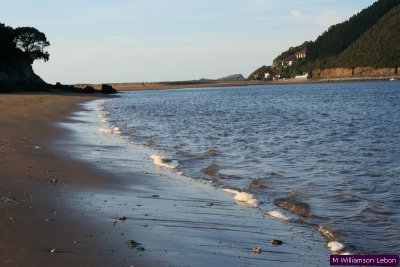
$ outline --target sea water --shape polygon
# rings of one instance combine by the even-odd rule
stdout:
[[[299,223],[318,228],[329,244],[343,245],[346,251],[352,253],[400,253],[400,82],[364,82],[360,83],[337,83],[220,88],[125,92],[119,98],[103,101],[99,111],[104,128],[99,129],[104,134],[114,134],[130,143],[153,150],[153,155],[147,159],[172,172],[177,172],[190,179],[199,179],[221,188],[236,197],[241,193],[253,201],[249,208],[257,208],[266,214],[277,214],[295,225]],[[302,217],[276,206],[277,200],[282,198],[303,204],[309,208],[310,214]]]

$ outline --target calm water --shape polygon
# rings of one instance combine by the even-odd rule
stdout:
[[[347,249],[367,253],[400,253],[400,82],[373,82],[369,83],[350,83],[227,88],[221,89],[196,89],[161,91],[125,92],[122,97],[104,102],[103,110],[111,125],[122,128],[122,137],[133,143],[149,146],[159,154],[172,160],[171,164],[178,167],[174,170],[194,179],[208,179],[216,185],[239,189],[255,194],[261,203],[260,210],[270,210],[276,198],[289,197],[309,204],[314,217],[305,219],[314,224],[322,224],[335,233],[337,239],[346,244]]]

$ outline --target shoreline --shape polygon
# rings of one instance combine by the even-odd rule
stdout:
[[[1,161],[2,183],[0,187],[1,226],[4,238],[0,239],[1,264],[41,266],[45,265],[70,266],[129,266],[133,264],[145,266],[216,266],[228,263],[232,266],[241,266],[246,263],[255,266],[262,261],[272,266],[280,266],[283,262],[287,265],[298,265],[298,261],[311,263],[309,259],[301,259],[301,255],[310,255],[316,266],[326,263],[328,252],[319,233],[299,226],[302,233],[297,233],[292,226],[265,216],[254,209],[244,209],[236,205],[232,197],[208,185],[171,175],[168,171],[156,169],[149,160],[148,173],[143,173],[142,158],[129,159],[129,169],[112,166],[107,170],[99,169],[102,159],[113,165],[109,158],[111,151],[119,156],[126,148],[113,143],[105,144],[94,140],[92,144],[71,137],[71,130],[53,125],[63,121],[83,130],[91,125],[83,117],[70,115],[84,108],[77,106],[99,98],[88,96],[79,96],[23,94],[19,95],[1,95],[0,100],[5,110],[1,115],[2,128],[0,150],[5,156]],[[143,244],[146,251],[142,252],[129,248],[126,241],[131,239]],[[95,155],[98,162],[82,159],[86,152],[98,150],[104,153]],[[284,240],[285,246],[275,247],[268,243],[275,238]],[[262,246],[266,252],[259,255],[251,253],[251,247]],[[114,226],[117,216],[127,216],[126,222],[118,221]],[[309,232],[309,236],[303,236],[304,232]]]
[[[110,85],[115,89],[122,92],[127,91],[157,90],[201,88],[209,88],[251,86],[272,86],[292,84],[304,84],[327,83],[359,82],[384,81],[389,81],[392,77],[399,81],[400,76],[396,75],[397,76],[371,77],[351,77],[343,78],[339,77],[312,79],[291,79],[275,81],[257,81],[253,80],[237,81],[200,80],[190,81],[153,82],[143,82],[121,83],[105,83]],[[98,90],[101,86],[101,84],[88,84],[83,83],[79,84],[75,84],[76,87],[83,88],[87,86],[91,86]]]
[[[306,225],[294,225],[277,220],[265,214],[258,208],[249,208],[238,205],[231,194],[225,192],[220,188],[211,185],[207,182],[190,178],[162,167],[158,167],[150,159],[157,151],[144,147],[131,144],[117,134],[99,131],[100,127],[104,127],[103,117],[96,111],[99,107],[97,102],[92,102],[84,105],[89,112],[79,112],[74,116],[81,123],[73,123],[66,127],[73,130],[81,142],[70,145],[78,158],[90,164],[109,171],[117,178],[116,184],[124,183],[123,188],[118,188],[118,194],[114,191],[98,194],[98,198],[91,201],[109,219],[122,214],[128,218],[124,223],[117,222],[116,226],[124,230],[121,235],[134,237],[146,250],[135,262],[142,266],[142,259],[152,259],[153,265],[168,266],[237,266],[258,266],[259,262],[264,262],[270,266],[279,266],[284,262],[286,266],[297,266],[302,255],[310,255],[313,260],[301,259],[307,266],[319,266],[328,258],[329,250],[323,246],[325,242],[317,228],[310,228]],[[286,245],[277,248],[271,244],[271,239],[282,239]],[[251,253],[251,249],[260,245],[266,253],[261,255]],[[101,199],[107,200],[107,205],[103,205]],[[112,128],[119,125],[107,125]]]
[[[68,154],[64,155],[54,154],[51,140],[66,138],[67,132],[58,128],[54,124],[67,119],[70,113],[80,109],[78,104],[93,100],[97,97],[66,94],[67,95],[41,94],[15,94],[0,96],[1,105],[3,109],[1,114],[0,149],[3,156],[0,162],[1,183],[0,188],[0,224],[2,236],[0,240],[0,266],[20,266],[24,265],[37,266],[98,266],[105,263],[111,264],[117,258],[110,253],[98,253],[99,249],[103,251],[112,251],[112,246],[102,241],[105,235],[102,225],[86,219],[83,214],[69,205],[73,199],[75,193],[86,188],[104,188],[109,182],[106,174],[90,167],[83,163],[69,158]],[[126,264],[125,259],[118,264]]]

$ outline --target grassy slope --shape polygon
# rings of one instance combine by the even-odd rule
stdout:
[[[376,24],[363,34],[348,48],[335,59],[331,59],[325,67],[375,67],[399,67],[400,65],[400,5],[391,10],[379,20],[377,24]]]

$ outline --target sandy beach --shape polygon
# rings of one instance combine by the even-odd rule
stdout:
[[[129,149],[111,140],[105,147],[106,136],[98,135],[88,136],[92,143],[76,138],[71,132],[55,125],[62,121],[83,129],[90,124],[84,117],[70,116],[74,112],[91,113],[78,105],[96,98],[92,96],[20,94],[22,95],[0,95],[1,111],[0,149],[2,156],[0,163],[1,182],[0,187],[0,225],[1,229],[0,250],[0,266],[100,266],[282,266],[296,266],[300,263],[309,266],[319,266],[327,264],[329,252],[324,246],[324,241],[316,229],[312,230],[304,226],[295,227],[261,214],[257,209],[244,208],[237,205],[231,196],[210,185],[190,180],[143,163],[143,159],[119,152]],[[121,167],[111,164],[105,164],[110,153],[119,154]],[[281,246],[271,246],[271,239],[279,239],[285,243]],[[263,252],[257,255],[252,252],[253,247],[261,247]],[[87,151],[98,151],[93,158],[86,156]],[[102,169],[100,165],[109,165]]]
[[[62,132],[51,124],[64,119],[71,112],[78,108],[77,104],[91,99],[93,97],[57,95],[30,95],[23,94],[19,95],[0,95],[1,111],[0,151],[2,155],[0,163],[1,182],[0,187],[0,225],[1,229],[0,250],[0,265],[23,266],[82,266],[110,262],[110,257],[103,253],[99,253],[99,248],[104,247],[98,239],[100,234],[94,223],[81,219],[81,215],[65,205],[69,185],[100,185],[104,183],[104,175],[75,161],[69,160],[60,156],[56,157],[51,152],[51,147],[48,142],[56,137],[62,138]],[[65,193],[64,198],[60,196],[61,192]],[[55,249],[55,253],[51,253],[51,249]]]

